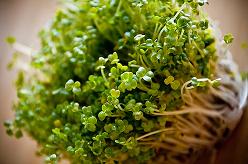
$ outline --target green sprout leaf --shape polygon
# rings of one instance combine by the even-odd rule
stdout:
[[[167,85],[171,84],[174,80],[174,77],[172,76],[170,76],[168,77],[164,80],[165,85],[166,84]]]
[[[121,79],[122,81],[118,88],[119,88],[120,91],[123,92],[126,90],[129,90],[130,91],[136,88],[137,86],[137,82],[133,73],[131,72],[126,72],[122,74],[121,75]]]
[[[111,64],[117,64],[119,61],[118,56],[116,52],[114,52],[114,53],[108,56],[109,61],[110,59]]]
[[[234,39],[233,35],[230,33],[229,33],[225,35],[224,38],[225,43],[228,44],[232,43]]]
[[[11,45],[15,43],[16,41],[15,37],[10,36],[6,38],[6,42]]]
[[[118,98],[120,95],[120,91],[119,90],[111,89],[110,94],[111,92],[111,96],[115,97],[113,98]]]
[[[180,82],[177,80],[176,80],[171,83],[171,87],[173,90],[177,90],[180,86]]]

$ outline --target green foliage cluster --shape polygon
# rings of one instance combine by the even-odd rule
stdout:
[[[166,117],[153,116],[154,111],[173,111],[179,109],[183,104],[180,91],[182,85],[193,77],[202,78],[211,78],[214,73],[216,60],[215,38],[212,34],[208,21],[199,8],[208,1],[204,0],[95,0],[88,1],[66,0],[62,9],[58,10],[49,29],[45,29],[40,33],[41,43],[41,50],[33,56],[31,68],[40,71],[36,75],[26,76],[20,71],[17,83],[18,96],[19,100],[14,107],[16,115],[14,120],[5,123],[8,134],[22,137],[22,131],[26,132],[38,142],[41,148],[39,153],[47,156],[46,161],[53,163],[64,157],[68,158],[74,163],[96,163],[132,160],[142,164],[156,155],[155,149],[139,144],[136,138],[147,133],[170,126],[167,122]],[[207,84],[194,78],[193,80],[195,87]],[[12,38],[9,42],[15,42]]]

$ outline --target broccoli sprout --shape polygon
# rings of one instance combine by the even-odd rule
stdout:
[[[27,70],[21,70],[17,82],[17,88],[18,102],[14,105],[15,119],[5,123],[8,134],[21,137],[23,132],[27,133],[39,143],[39,153],[46,156],[45,162],[56,163],[61,159],[67,158],[72,163],[150,163],[182,163],[193,162],[206,149],[211,149],[226,138],[225,134],[233,129],[241,116],[247,95],[247,82],[242,80],[237,68],[217,31],[215,26],[201,10],[202,6],[208,3],[207,0],[97,0],[88,1],[66,0],[62,9],[58,10],[49,28],[40,31],[41,49],[33,54],[28,48],[19,44],[12,38],[7,39],[17,50],[30,56],[31,62]],[[225,35],[224,40],[228,45],[234,38],[230,35]]]

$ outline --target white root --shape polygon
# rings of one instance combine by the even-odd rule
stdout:
[[[216,71],[216,78],[221,78],[221,86],[217,88],[210,87],[209,92],[202,94],[194,91],[190,81],[187,82],[182,86],[181,91],[182,98],[185,104],[180,110],[174,111],[167,111],[161,112],[157,110],[152,114],[155,116],[162,116],[173,119],[171,128],[176,129],[172,132],[166,130],[162,131],[158,130],[144,135],[138,138],[142,144],[152,145],[157,148],[165,151],[166,153],[161,155],[163,158],[162,163],[191,163],[195,162],[201,153],[202,154],[207,149],[214,152],[214,145],[226,138],[232,130],[236,127],[243,113],[243,108],[246,104],[248,92],[248,81],[242,81],[237,65],[233,61],[231,54],[221,40],[222,40],[218,33],[216,33],[217,39],[217,52],[219,59]],[[192,150],[191,154],[190,158],[186,155],[189,149]],[[215,159],[213,155],[209,162],[214,162]],[[217,27],[213,27],[213,31],[216,32]],[[154,135],[160,138],[154,138]],[[152,137],[153,140],[147,140]],[[231,77],[230,74],[234,74]]]
[[[196,125],[190,122],[185,120],[185,121],[182,120],[176,124],[179,126],[176,126],[180,129],[184,129],[182,131],[183,134],[191,134],[192,132],[193,129],[195,133],[200,134],[206,138],[208,138],[212,139],[215,137],[213,136],[207,131],[202,131],[202,128],[205,128],[201,126],[197,126],[197,123]],[[192,130],[189,130],[189,126],[192,129]],[[180,119],[179,117],[178,119]]]

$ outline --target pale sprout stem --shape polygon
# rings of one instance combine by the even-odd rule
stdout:
[[[108,80],[107,80],[104,72],[104,68],[101,68],[101,74],[105,82],[108,82]]]
[[[145,138],[144,139],[143,137],[142,142],[149,142],[149,141],[153,142],[153,141],[158,139],[158,138],[150,136],[151,137]]]
[[[184,95],[184,89],[193,81],[190,80],[186,82],[185,82],[181,88],[181,95]]]
[[[193,30],[190,30],[190,32],[188,34],[188,40],[189,44],[192,44],[190,34],[191,36],[191,32]]]
[[[209,112],[213,114],[216,113],[216,115],[221,117],[221,115],[225,112],[224,107],[220,110],[209,108],[204,107],[202,104],[198,104],[196,103],[194,104],[190,104],[191,109],[192,108],[195,108],[195,110],[199,110],[204,112],[202,113],[207,112]],[[183,109],[185,108],[187,107],[183,107]]]
[[[214,135],[210,134],[207,128],[203,126],[202,127],[200,122],[199,122],[198,123],[193,121],[193,118],[196,119],[193,115],[191,115],[192,117],[191,118],[177,117],[178,120],[182,122],[182,124],[180,125],[182,125],[181,129],[182,131],[188,128],[190,132],[191,129],[191,134],[189,131],[188,135],[191,135],[198,131],[202,136],[203,134],[207,135],[209,139],[214,140],[214,138],[222,137],[221,136],[221,131],[220,133],[219,129],[224,129],[220,127],[217,129],[218,128],[211,125],[211,124],[207,119],[206,117],[202,116],[198,116],[196,117],[200,119],[198,120],[201,121],[200,120],[205,122],[206,120],[206,123],[210,124],[209,127],[213,130],[219,135],[215,136],[212,136]],[[195,128],[193,128],[188,124],[192,124]],[[197,128],[198,128],[198,130],[194,130]],[[193,122],[195,123],[192,123]]]
[[[190,81],[185,82],[181,88],[181,92],[182,98],[184,102],[188,102],[187,101],[184,96],[185,95],[184,92],[185,88],[187,93],[188,92],[189,92],[187,88],[187,86],[191,83],[191,79]],[[191,96],[190,98],[189,96],[190,100],[191,102],[192,100]],[[194,88],[189,88],[192,89]]]
[[[177,145],[179,147],[186,149],[188,149],[188,144],[184,142],[183,142],[180,140],[176,140],[175,138],[167,137],[165,141],[172,144]]]
[[[164,29],[163,28],[162,30],[163,26],[161,23],[157,29],[156,33],[154,35],[154,39],[153,37],[154,41],[156,37],[158,37],[158,41],[159,40],[162,34]],[[164,28],[165,28],[165,27],[164,26]]]
[[[119,14],[120,9],[122,5],[122,0],[120,0],[116,11],[115,14],[115,16]]]
[[[111,115],[108,117],[123,117],[120,115]]]
[[[186,143],[190,143],[194,144],[199,145],[211,146],[214,141],[209,141],[205,139],[197,138],[194,136],[189,137],[191,136],[184,136],[182,137],[183,139]]]
[[[170,132],[176,130],[172,128],[164,128],[166,129],[162,129],[155,131],[151,132],[141,136],[136,139],[137,141],[152,135],[164,132]]]
[[[189,94],[191,93],[182,95],[182,99],[184,103],[188,105],[192,104],[193,100],[192,96]]]
[[[235,99],[231,96],[230,96],[224,92],[218,91],[216,89],[210,88],[212,94],[222,99],[223,100],[227,103],[233,106],[234,104],[234,106],[240,103],[238,101],[240,100]]]
[[[201,128],[199,127],[203,125],[202,124],[201,120],[197,119],[196,117],[192,117],[192,115],[189,115],[188,118],[189,119],[191,124],[199,124],[198,128]],[[200,114],[198,118],[202,116]]]
[[[191,118],[188,120],[184,119],[186,118],[181,117],[179,118],[178,119],[182,118],[181,119],[181,123],[177,123],[181,126],[182,131],[186,130],[184,129],[189,129],[188,132],[190,134],[194,133],[194,132],[202,135],[203,137],[203,135],[208,138],[214,138],[214,137],[205,127],[200,124],[202,123],[196,122],[193,123],[193,119]],[[199,119],[204,120],[204,118],[207,118],[205,117],[199,116],[198,115]],[[208,125],[211,126],[211,124]]]
[[[179,40],[182,38],[185,31],[183,28],[182,31],[180,35]]]
[[[18,61],[15,66],[18,70],[22,70],[26,72],[29,72],[31,69],[29,65],[25,64],[25,62],[22,62]]]
[[[232,100],[232,97],[235,97],[235,95],[237,92],[238,91],[230,90],[230,89],[226,87],[221,86],[218,88],[221,93],[225,93],[225,95],[228,95]],[[241,86],[240,85],[240,87],[241,87]]]
[[[222,108],[223,110],[224,105],[220,104],[222,105],[215,104],[208,101],[207,100],[205,96],[205,100],[202,96],[198,95],[200,94],[196,95],[198,94],[194,92],[190,93],[194,96],[194,98],[198,100],[201,104],[207,108],[212,109],[218,109]]]
[[[198,46],[194,40],[193,42],[194,46],[195,46],[202,57],[204,57],[205,54],[204,53]]]
[[[198,127],[196,125],[192,124],[187,120],[181,117],[177,117],[178,122],[176,123],[179,125],[186,127],[188,127],[188,129],[193,129],[193,131],[198,131]]]
[[[209,133],[207,129],[201,126],[197,126],[198,124],[195,125],[190,123],[189,121],[185,121],[189,123],[181,122],[183,123],[178,123],[178,128],[184,132],[185,136],[187,132],[187,135],[194,134],[201,134],[201,136],[205,136],[207,138],[214,138],[214,136]]]
[[[129,66],[132,67],[137,68],[141,67],[141,66],[133,64]]]
[[[153,39],[156,38],[154,37],[157,31],[158,27],[158,23],[156,23],[153,35]]]
[[[13,44],[13,48],[18,52],[22,53],[22,54],[27,56],[31,58],[32,57],[32,53],[35,51],[33,49],[25,45],[21,44],[17,42]]]
[[[185,109],[187,110],[173,111],[168,112],[164,111],[166,112],[157,113],[153,113],[153,115],[162,116],[168,116],[179,115],[193,113],[199,113],[211,116],[220,116],[221,114],[219,112],[206,110],[204,109],[200,110],[196,109]]]
[[[208,118],[206,117],[199,117],[198,119],[202,121],[205,125],[209,126],[213,125],[212,124]]]
[[[182,130],[182,133],[186,134],[184,133],[190,134],[194,133],[201,134],[202,137],[203,135],[207,138],[213,138],[213,137],[212,135],[207,132],[209,131],[205,131],[203,130],[204,128],[202,127],[192,126],[192,124],[190,125],[182,123],[178,123],[177,127]]]

